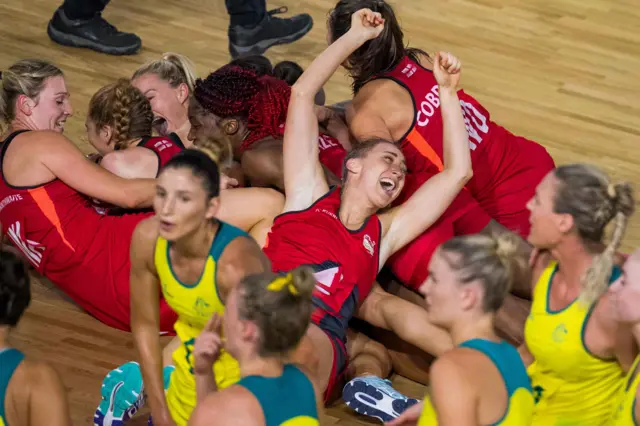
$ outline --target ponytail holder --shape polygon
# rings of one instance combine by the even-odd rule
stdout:
[[[281,291],[286,287],[291,295],[298,295],[298,292],[296,288],[293,284],[293,277],[291,273],[289,273],[284,276],[279,277],[274,280],[267,286],[267,290],[276,292]]]
[[[617,194],[616,189],[614,184],[610,183],[607,188],[607,195],[612,199],[616,198]]]

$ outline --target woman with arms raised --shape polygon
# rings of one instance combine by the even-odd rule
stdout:
[[[284,179],[286,199],[284,213],[275,219],[264,251],[271,260],[274,271],[285,272],[302,265],[313,265],[317,283],[312,298],[314,305],[312,323],[300,349],[301,353],[313,352],[319,360],[316,377],[328,401],[338,389],[346,366],[345,340],[349,320],[355,315],[375,325],[392,330],[405,340],[438,355],[452,347],[451,340],[443,330],[429,325],[425,310],[382,291],[374,282],[378,272],[389,256],[401,248],[435,222],[472,174],[467,136],[455,89],[459,79],[460,64],[456,58],[447,53],[437,54],[436,73],[441,88],[445,133],[445,168],[401,206],[378,213],[390,205],[402,190],[406,171],[403,153],[392,143],[379,139],[368,142],[350,152],[345,161],[342,187],[330,189],[318,158],[318,121],[314,111],[314,96],[347,57],[363,43],[378,36],[383,30],[384,22],[379,15],[364,8],[353,15],[351,30],[333,44],[314,61],[292,88],[284,139]],[[404,409],[399,401],[398,412]]]

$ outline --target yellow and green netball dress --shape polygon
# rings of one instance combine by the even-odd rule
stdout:
[[[534,402],[530,381],[521,358],[515,347],[504,341],[498,343],[483,339],[473,339],[462,343],[459,347],[469,348],[483,353],[494,363],[501,375],[506,387],[508,400],[506,409],[502,418],[493,425],[503,426],[523,426],[531,424]],[[424,407],[417,426],[434,426],[438,425],[436,413],[428,397],[425,397]]]
[[[9,426],[5,416],[5,409],[6,393],[8,385],[16,369],[24,359],[24,355],[16,349],[9,348],[0,349],[0,426]]]
[[[616,409],[612,426],[638,426],[636,419],[636,397],[638,388],[640,385],[640,376],[638,373],[638,368],[640,361],[640,355],[635,360],[627,378]]]
[[[172,269],[169,253],[170,243],[159,237],[156,243],[155,254],[155,265],[160,279],[163,295],[167,303],[178,315],[174,328],[182,344],[173,354],[174,369],[167,392],[167,403],[173,419],[179,426],[186,425],[196,402],[195,380],[193,373],[193,347],[195,340],[207,322],[214,313],[223,315],[225,307],[219,296],[216,279],[217,263],[227,245],[237,237],[248,236],[245,232],[226,223],[220,222],[219,228],[213,242],[200,279],[194,284],[185,284],[178,279]],[[223,349],[214,365],[214,372],[218,388],[222,390],[240,379],[239,367],[237,361]]]
[[[261,405],[265,419],[265,426],[319,426],[318,414],[314,389],[308,377],[294,365],[284,365],[283,374],[279,377],[248,376],[241,379],[237,384],[244,387],[251,392]]]
[[[594,306],[585,306],[576,300],[562,310],[552,311],[549,307],[549,296],[553,277],[558,268],[557,262],[551,262],[540,277],[534,291],[531,312],[525,324],[525,339],[528,347],[535,360],[528,369],[536,401],[534,413],[533,425],[546,426],[597,426],[610,423],[614,413],[615,404],[624,381],[624,373],[616,359],[601,359],[590,352],[584,343],[585,328]],[[611,283],[620,276],[620,270],[616,268],[612,272]]]

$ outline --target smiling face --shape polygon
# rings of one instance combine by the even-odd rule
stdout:
[[[360,191],[364,191],[371,202],[379,209],[387,207],[398,197],[404,187],[406,171],[405,159],[400,149],[392,143],[384,142],[378,142],[360,157],[347,159],[346,168],[348,172],[347,185],[355,185]]]
[[[59,133],[63,132],[67,118],[72,115],[72,108],[69,100],[70,96],[63,76],[57,76],[46,79],[42,89],[36,99],[22,97],[19,101],[19,109],[32,120],[38,130],[51,130]]]
[[[154,129],[161,135],[165,136],[180,129],[185,123],[187,118],[188,98],[188,89],[186,84],[180,84],[175,88],[171,86],[169,82],[162,79],[157,75],[153,73],[148,73],[139,76],[132,80],[132,85],[142,92],[149,101],[151,105],[154,116]]]
[[[175,241],[196,232],[207,222],[213,219],[218,211],[219,201],[218,197],[210,198],[203,184],[203,178],[194,175],[190,169],[185,167],[176,168],[170,167],[163,169],[159,177],[154,202],[154,210],[160,222],[159,235],[169,241]]]

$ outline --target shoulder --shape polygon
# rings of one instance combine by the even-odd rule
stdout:
[[[436,389],[446,389],[453,392],[459,390],[468,388],[471,383],[470,377],[473,377],[468,367],[469,361],[479,356],[483,356],[479,352],[470,350],[465,348],[454,348],[436,359],[432,364],[430,370],[430,377],[432,386]]]
[[[44,395],[54,392],[62,386],[60,377],[56,370],[47,363],[33,360],[29,358],[25,358],[16,369],[12,381],[15,379],[15,388],[12,382],[12,388],[18,392],[31,394],[36,393]]]
[[[140,249],[153,248],[158,237],[158,220],[155,215],[141,220],[135,228],[132,238],[132,250],[134,247]]]
[[[67,137],[60,133],[48,130],[39,130],[37,131],[29,131],[16,135],[11,145],[12,146],[23,143],[27,143],[31,146],[38,145],[42,145],[47,148],[37,152],[43,154],[51,154],[51,150],[58,152],[63,151],[69,147],[76,148],[74,144]]]
[[[266,172],[273,172],[274,169],[282,172],[283,163],[282,150],[282,146],[278,146],[272,145],[248,150],[243,153],[241,160],[241,165],[244,171],[249,174],[264,173],[266,168]]]
[[[134,146],[123,150],[115,151],[109,153],[104,156],[100,164],[104,168],[117,175],[126,178],[155,178],[157,170],[153,173],[145,173],[149,168],[149,162],[153,162],[154,169],[157,169],[157,158],[154,152],[146,148]]]
[[[220,264],[226,264],[232,267],[248,263],[252,259],[256,259],[261,261],[266,258],[258,244],[250,235],[238,228],[233,227],[229,230],[231,239],[225,245],[220,255]],[[227,227],[231,227],[232,225],[225,224]]]
[[[241,385],[235,384],[225,389],[208,395],[202,403],[198,404],[189,423],[195,426],[202,426],[211,424],[211,419],[215,417],[216,423],[223,424],[241,424],[249,426],[258,425],[261,421],[264,425],[262,409],[258,401],[251,392]]]

